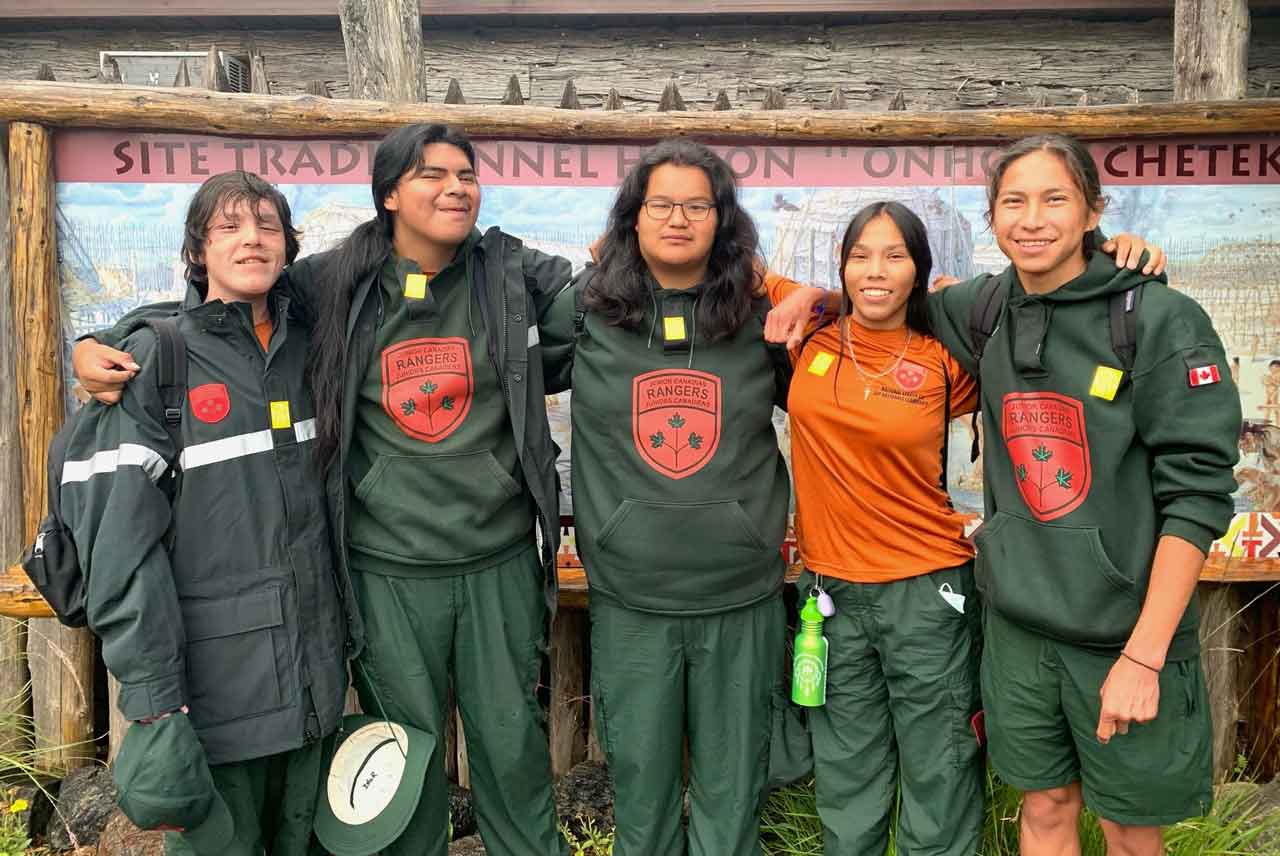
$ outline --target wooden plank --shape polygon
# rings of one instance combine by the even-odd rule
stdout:
[[[47,447],[63,418],[61,301],[57,285],[51,131],[43,126],[16,121],[9,126],[9,144],[12,294],[15,351],[24,356],[17,368],[18,424],[22,453],[22,541],[30,540],[47,508],[45,461]],[[36,748],[44,764],[63,770],[86,762],[93,757],[92,726],[94,644],[88,630],[64,628],[54,619],[39,619],[28,624],[28,656],[32,677]]]
[[[559,776],[566,773],[586,756],[585,692],[584,687],[586,662],[587,618],[582,611],[559,610],[552,624],[549,650],[551,675],[549,722],[550,755],[553,776]]]
[[[1280,125],[1280,99],[1253,99],[1248,101],[1110,105],[1101,107],[876,113],[783,110],[637,114],[615,111],[568,111],[530,106],[399,104],[343,99],[328,101],[309,98],[120,86],[108,88],[76,83],[0,81],[0,121],[34,122],[61,127],[86,127],[245,135],[255,137],[377,136],[409,122],[447,122],[457,124],[477,138],[505,137],[564,140],[655,140],[663,137],[695,135],[720,140],[815,142],[955,142],[1011,140],[1035,133],[1061,132],[1087,139],[1272,132]]]
[[[1255,781],[1268,782],[1280,774],[1280,587],[1270,586],[1253,595],[1253,602],[1248,610],[1248,641],[1244,643],[1244,662],[1241,668],[1240,696],[1244,715],[1244,753],[1248,763],[1246,774]]]
[[[24,527],[21,450],[18,434],[18,401],[16,383],[18,352],[15,348],[9,242],[2,237],[9,234],[9,185],[7,161],[7,130],[0,126],[0,556],[16,556],[21,553],[26,532]],[[0,623],[0,705],[9,716],[4,717],[5,727],[0,732],[0,752],[8,752],[19,748],[25,742],[26,718],[30,716],[29,672],[26,660],[26,622],[6,617]]]
[[[423,77],[421,17],[417,0],[340,0],[339,9],[350,82],[350,98],[393,102],[417,103],[425,100],[426,90]]]
[[[1177,0],[1175,13],[1174,48],[1175,98],[1180,101],[1244,98],[1248,87],[1248,58],[1250,19],[1248,0]]]
[[[109,709],[108,764],[114,761],[121,745],[130,722],[120,711],[117,704],[120,687],[119,681],[108,671],[106,703]]]
[[[1236,586],[1217,583],[1201,583],[1198,589],[1201,613],[1200,628],[1201,663],[1209,696],[1211,717],[1214,781],[1220,783],[1229,779],[1234,768],[1239,731],[1240,702],[1239,685],[1243,628],[1240,619],[1244,598]]]
[[[1171,12],[1174,0],[1014,0],[713,0],[701,3],[683,3],[672,0],[627,0],[602,5],[598,0],[472,0],[464,5],[450,0],[420,0],[420,14],[432,16],[520,16],[582,14],[598,15],[663,15],[686,16],[758,14],[765,15],[831,13],[862,14],[868,13],[1005,12],[1089,10],[1148,10]],[[0,18],[131,17],[185,16],[194,17],[282,17],[291,16],[330,17],[334,15],[333,0],[278,0],[269,4],[247,0],[225,0],[216,6],[194,0],[126,0],[105,5],[98,0],[3,0],[0,4]],[[1254,0],[1259,7],[1274,5],[1273,0]]]

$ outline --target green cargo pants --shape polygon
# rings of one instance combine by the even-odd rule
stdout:
[[[366,626],[366,649],[352,671],[364,712],[408,723],[437,737],[437,750],[431,757],[420,802],[404,834],[384,852],[390,856],[445,856],[448,842],[448,796],[443,755],[447,693],[451,671],[464,727],[478,827],[488,853],[494,856],[560,856],[567,849],[558,831],[551,787],[549,749],[544,715],[535,694],[545,645],[543,573],[534,548],[483,572],[440,578],[406,578],[354,572],[354,588]]]
[[[825,856],[882,856],[886,851],[893,808],[901,793],[896,843],[898,856],[973,856],[978,852],[983,814],[983,758],[970,722],[979,707],[980,618],[971,564],[966,565],[892,583],[862,584],[824,578],[823,586],[835,602],[836,614],[824,622],[824,634],[829,642],[826,704],[808,714],[813,740],[818,812],[823,824]],[[963,614],[945,600],[942,591],[965,597]],[[803,597],[815,580],[807,571],[798,583]]]
[[[290,751],[247,761],[210,767],[215,786],[227,805],[234,822],[234,839],[216,853],[200,852],[191,847],[180,833],[165,833],[165,853],[169,856],[298,856],[316,856],[325,852],[312,836],[316,803],[326,775],[331,741],[321,741]]]
[[[774,693],[784,659],[784,619],[779,595],[745,608],[712,615],[678,616],[652,614],[628,609],[600,595],[590,600],[592,655],[592,695],[598,735],[614,781],[616,834],[613,856],[753,856],[760,853],[759,816],[765,795]],[[683,745],[687,734],[690,758],[688,831],[682,828]]]

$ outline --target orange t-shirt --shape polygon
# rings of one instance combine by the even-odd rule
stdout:
[[[259,322],[254,325],[254,332],[264,351],[269,350],[269,343],[273,327],[273,323],[269,317],[263,321]]]
[[[973,548],[964,536],[965,517],[953,509],[942,487],[945,395],[949,377],[952,417],[972,412],[977,406],[977,385],[935,338],[909,332],[905,327],[890,331],[871,330],[847,318],[844,324],[830,324],[812,335],[797,358],[788,403],[797,512],[796,527],[802,561],[812,571],[853,582],[891,582],[962,564],[973,557]],[[767,284],[775,302],[795,288],[792,282],[771,277]]]

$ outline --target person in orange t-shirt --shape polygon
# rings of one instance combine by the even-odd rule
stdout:
[[[932,258],[923,221],[899,202],[877,202],[858,211],[847,228],[841,248],[844,293],[839,314],[811,331],[797,352],[789,397],[799,548],[805,567],[799,587],[829,594],[836,610],[823,625],[829,644],[826,704],[810,711],[819,813],[827,856],[859,856],[886,852],[891,815],[901,789],[897,843],[899,852],[971,856],[978,850],[983,813],[983,761],[971,722],[979,708],[980,624],[972,568],[973,548],[964,536],[964,517],[953,508],[944,485],[949,420],[976,409],[976,383],[929,333],[925,303]],[[765,282],[775,305],[802,285],[770,273]]]

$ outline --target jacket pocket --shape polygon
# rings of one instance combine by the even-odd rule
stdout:
[[[974,577],[986,603],[1016,623],[1051,637],[1074,643],[1110,646],[1124,644],[1137,620],[1142,604],[1134,582],[1121,573],[1106,554],[1097,527],[1073,527],[1037,523],[999,511],[975,536],[977,551]]]
[[[192,721],[197,728],[204,728],[278,709],[286,705],[278,663],[287,653],[280,589],[276,585],[250,593],[228,598],[184,601],[181,605],[186,634],[187,679]]]
[[[513,511],[509,504],[522,492],[519,484],[488,450],[462,453],[430,455],[380,455],[355,492],[359,505],[348,512],[352,544],[365,552],[411,563],[449,563],[484,556],[514,541],[529,530],[529,513]]]
[[[603,526],[597,539],[597,548],[616,563],[628,566],[641,565],[678,574],[718,571],[738,566],[757,566],[769,551],[758,529],[738,501],[732,500],[685,504],[665,503],[628,499],[623,501]]]

